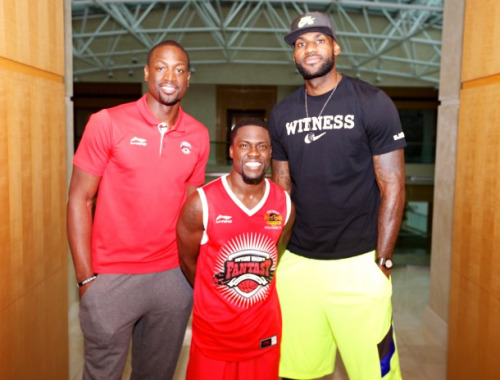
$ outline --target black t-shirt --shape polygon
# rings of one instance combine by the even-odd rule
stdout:
[[[321,115],[317,117],[331,92],[316,97],[308,96],[309,119],[305,115],[305,86],[301,87],[285,99],[275,105],[270,115],[269,123],[272,139],[272,156],[273,160],[288,161],[292,183],[292,199],[296,205],[297,217],[288,249],[297,254],[314,259],[334,259],[350,257],[376,249],[377,233],[377,222],[380,194],[374,175],[373,157],[405,147],[406,143],[397,110],[391,99],[381,90],[367,83],[344,75],[335,92]]]

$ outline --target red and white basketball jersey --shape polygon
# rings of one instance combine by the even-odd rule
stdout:
[[[221,360],[230,361],[237,361],[250,359],[266,352],[270,349],[278,349],[281,338],[281,314],[275,284],[275,273],[278,257],[276,244],[289,217],[291,204],[288,194],[278,186],[266,179],[266,188],[264,197],[254,209],[249,209],[232,193],[225,176],[206,185],[198,190],[203,206],[203,218],[205,230],[198,259],[194,290],[194,302],[192,327],[193,341],[205,355]]]

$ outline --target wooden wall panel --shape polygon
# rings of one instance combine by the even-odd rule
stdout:
[[[498,21],[500,18],[500,2],[497,0],[474,0],[472,1],[466,1],[465,18],[465,29],[463,47],[462,78],[464,82],[477,78],[485,77],[500,73],[500,49],[498,49],[498,40],[500,36],[500,24]]]
[[[0,379],[68,379],[67,272],[67,248],[65,228],[66,181],[66,133],[65,118],[63,0],[0,0]]]
[[[451,293],[450,302],[451,306],[450,311],[450,319],[447,374],[449,380],[467,380],[476,379],[481,380],[500,379],[499,355],[500,349],[500,326],[498,322],[500,314],[500,299],[483,288],[463,277],[463,273],[452,271],[451,280],[454,291]]]
[[[0,56],[15,62],[19,62],[60,76],[64,76],[64,65],[63,0],[0,0]]]
[[[495,379],[500,378],[500,296],[500,109],[500,83],[485,81],[465,82],[461,91],[457,159],[457,174],[456,178],[453,253],[451,276],[448,358],[448,379],[459,380],[464,379]]]
[[[13,252],[22,252],[24,256],[13,256],[12,267],[0,267],[0,278],[12,278],[10,300],[6,300],[0,295],[0,311],[6,303],[10,303],[28,288],[41,281],[53,270],[64,264],[60,255],[46,255],[65,243],[65,231],[60,229],[65,217],[65,200],[66,196],[65,177],[65,147],[64,88],[63,84],[10,71],[0,69],[3,87],[10,90],[0,93],[0,115],[9,154],[7,162],[6,188],[2,190],[2,194],[8,195],[7,202],[10,212],[4,214],[10,218],[10,240],[19,245],[11,248]],[[26,271],[27,283],[20,283],[17,274],[21,271]],[[17,112],[8,112],[15,109],[19,106],[23,108]],[[25,262],[36,264],[26,267]]]
[[[457,169],[455,211],[455,234],[454,245],[456,254],[451,268],[464,275],[466,279],[483,288],[500,298],[500,276],[493,276],[500,273],[500,236],[500,106],[500,84],[464,89],[461,94],[461,109],[459,119],[459,133],[458,140]]]
[[[66,301],[67,295],[67,289],[61,284],[66,284],[67,270],[59,270],[54,272],[42,282],[37,284],[13,304],[6,309],[1,311],[0,318],[1,322],[0,327],[0,379],[25,380],[37,379],[68,380],[68,359],[67,348],[68,344],[67,325],[61,316],[67,314],[68,306]]]
[[[0,185],[1,202],[2,206],[0,280],[0,346],[6,353],[0,353],[0,378],[37,378],[28,375],[32,368],[24,364],[36,365],[38,369],[48,366],[54,357],[58,359],[58,367],[52,366],[49,378],[64,378],[67,370],[67,265],[65,223],[66,186],[64,96],[64,86],[62,82],[56,82],[0,68],[0,137],[2,142],[0,146],[2,171]],[[54,341],[59,344],[46,350],[49,341]]]

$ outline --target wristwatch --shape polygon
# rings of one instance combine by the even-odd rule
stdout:
[[[391,269],[393,266],[393,262],[391,259],[381,258],[376,258],[375,261],[377,264],[387,269]]]

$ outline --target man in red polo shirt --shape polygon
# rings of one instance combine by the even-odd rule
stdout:
[[[204,183],[205,168],[209,153],[208,131],[202,124],[184,112],[179,103],[186,93],[190,77],[188,55],[181,45],[173,41],[164,41],[151,49],[144,70],[149,92],[137,101],[97,112],[90,118],[75,156],[68,203],[68,234],[80,295],[80,320],[85,339],[85,358],[84,379],[121,379],[131,337],[132,341],[132,379],[172,379],[192,306],[192,290],[179,269],[175,229],[177,217],[187,196]],[[92,216],[93,200],[98,191],[94,220]]]

